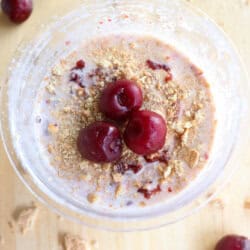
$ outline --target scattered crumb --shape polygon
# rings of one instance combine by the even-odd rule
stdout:
[[[87,198],[90,203],[93,203],[97,201],[98,199],[98,198],[97,194],[93,193],[91,193],[87,195]]]
[[[112,177],[115,183],[116,182],[121,182],[122,180],[122,174],[118,173],[112,173]]]
[[[48,127],[48,131],[50,134],[54,134],[58,132],[58,130],[59,130],[57,125],[55,124],[49,124]]]
[[[80,96],[85,96],[86,95],[86,91],[82,88],[79,89],[75,92],[77,92],[77,96],[82,97]]]
[[[212,200],[208,203],[211,205],[215,207],[220,209],[224,209],[224,204],[222,200],[218,198]]]
[[[8,225],[12,233],[16,232],[15,231],[15,223],[11,220],[12,221],[8,221]]]
[[[63,221],[64,219],[62,216],[58,215],[57,217],[58,221]]]
[[[64,246],[65,250],[89,250],[89,247],[86,241],[81,238],[80,236],[76,235],[65,234],[64,239]]]
[[[225,25],[223,21],[218,21],[217,23],[222,27],[226,26]]]
[[[99,243],[95,240],[91,240],[90,245],[91,243],[91,246],[95,249],[99,249]]]
[[[115,193],[115,197],[116,197],[120,196],[123,192],[123,189],[121,184],[117,184],[119,185],[116,187]]]
[[[174,170],[177,175],[177,176],[181,177],[184,173],[183,164],[183,162],[179,160],[175,160],[171,163],[173,164],[172,166]]]
[[[46,90],[49,92],[47,93],[54,94],[55,94],[55,88],[52,84],[48,84],[46,87]]]
[[[206,196],[209,200],[213,195],[215,193],[212,192],[208,192],[206,195]]]
[[[189,154],[189,158],[188,161],[189,167],[193,168],[194,167],[198,164],[200,156],[200,153],[196,150],[192,149]]]
[[[246,209],[250,209],[250,199],[249,198],[245,200],[244,205],[245,210]]]
[[[172,170],[171,166],[169,166],[164,170],[163,175],[164,179],[167,179],[171,174]]]
[[[184,123],[184,128],[186,129],[190,129],[193,125],[191,124],[193,123],[189,121]]]
[[[139,206],[144,207],[146,206],[146,203],[142,201],[142,202],[139,203]]]
[[[250,5],[250,0],[242,0],[243,4],[246,5]]]
[[[53,68],[52,71],[52,75],[57,76],[61,76],[62,75],[61,68],[58,66],[57,66]]]
[[[80,175],[80,179],[84,181],[91,181],[92,178],[90,174],[86,173],[88,174],[82,174]]]
[[[25,234],[27,231],[32,230],[33,227],[38,213],[38,208],[36,207],[28,207],[30,208],[26,208],[20,211],[15,221],[11,221],[8,223],[11,229],[16,230],[14,231],[18,230],[21,234]]]
[[[71,108],[69,106],[65,106],[63,109],[64,112],[67,113],[71,111]]]

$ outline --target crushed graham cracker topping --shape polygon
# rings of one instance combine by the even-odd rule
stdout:
[[[56,168],[59,177],[70,180],[77,181],[87,202],[104,204],[108,207],[113,206],[119,201],[118,207],[133,205],[149,204],[173,195],[181,190],[195,177],[205,164],[212,144],[214,125],[215,124],[213,115],[214,109],[208,84],[203,77],[203,72],[192,64],[184,57],[171,47],[151,37],[123,36],[104,37],[85,42],[80,50],[74,52],[64,59],[51,70],[50,76],[45,79],[44,97],[47,115],[46,126],[46,138],[48,142],[45,146],[49,154],[51,165]],[[82,158],[77,149],[76,142],[80,129],[95,121],[106,120],[98,106],[100,94],[106,85],[119,79],[127,79],[135,81],[142,88],[144,101],[142,109],[149,109],[158,113],[165,118],[168,130],[167,137],[164,147],[158,153],[145,157],[136,155],[124,145],[121,160],[111,164],[97,164]],[[149,199],[145,199],[137,190],[148,185],[153,189],[159,184],[162,192],[158,192]],[[147,64],[148,59],[158,63],[164,70],[150,68]],[[79,59],[83,59],[86,65],[83,69],[75,68],[75,64]],[[174,191],[164,192],[169,186]],[[122,124],[119,129],[124,130]]]

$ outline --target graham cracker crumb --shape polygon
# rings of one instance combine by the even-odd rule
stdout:
[[[166,180],[169,176],[170,178],[170,176],[172,173],[172,166],[170,165],[166,167],[163,172],[163,178]]]
[[[208,203],[211,205],[215,207],[220,209],[224,209],[224,204],[222,200],[218,198],[212,200]]]
[[[113,181],[119,183],[117,182],[121,182],[123,177],[122,178],[122,174],[118,173],[112,173],[112,175]]]
[[[170,169],[168,170],[167,170],[166,175],[167,177],[167,175],[169,172],[169,170],[171,174],[172,172],[172,171],[179,177],[180,177],[184,174],[183,163],[181,160],[174,160],[170,161],[167,169]]]
[[[123,189],[121,184],[118,184],[115,191],[115,197],[116,197],[120,196],[123,192]]]
[[[48,144],[48,145],[47,149],[50,154],[53,152],[53,145],[52,144]]]
[[[97,194],[93,193],[91,193],[87,195],[87,200],[91,203],[95,203],[98,199],[98,198]]]
[[[189,138],[189,134],[190,130],[189,129],[185,129],[183,134],[181,136],[182,145],[187,145],[188,143]]]
[[[189,167],[193,168],[194,167],[198,164],[199,160],[200,154],[197,150],[193,149],[192,149],[189,154],[189,155],[188,161]]]
[[[179,121],[177,122],[175,122],[171,124],[171,128],[178,134],[183,134],[184,132],[184,130],[183,123]]]
[[[195,112],[195,122],[199,124],[200,123],[204,121],[205,117],[204,111],[200,109],[199,110]]]
[[[48,131],[50,134],[54,134],[58,132],[59,130],[58,125],[56,124],[49,124],[48,127]]]
[[[58,215],[57,217],[58,221],[62,222],[64,219],[62,216]]]
[[[52,72],[51,70],[52,75],[57,76],[61,76],[62,74],[61,68],[59,66],[55,66],[52,70]]]
[[[80,177],[81,180],[87,181],[91,181],[92,178],[90,174],[81,174]]]
[[[186,112],[185,110],[185,114],[189,119],[191,117],[191,113],[188,109]]]
[[[110,163],[106,163],[104,164],[103,164],[102,168],[104,168],[102,169],[106,171],[109,170],[112,166],[112,164]]]
[[[21,234],[25,234],[28,231],[32,230],[33,227],[35,223],[38,213],[38,208],[36,207],[29,207],[31,208],[26,208],[22,210],[21,211],[18,215],[16,220],[15,221],[11,226],[12,227],[15,229],[18,229]]]
[[[146,203],[142,201],[142,202],[139,203],[139,206],[144,207],[146,206]]]
[[[12,221],[8,221],[8,225],[12,232],[16,231],[15,230],[15,226],[14,221],[10,220]]]
[[[48,84],[47,86],[46,84],[46,90],[47,90],[49,94],[55,94],[55,88],[52,84]]]
[[[189,121],[185,123],[184,126],[185,129],[189,129],[193,126],[192,122]]]
[[[68,106],[67,106],[63,108],[63,110],[66,114],[67,113],[71,111],[71,108]]]
[[[81,88],[80,87],[77,91],[77,96],[81,97],[86,95],[86,93],[85,89]]]
[[[249,4],[250,6],[250,0],[242,0],[243,4],[248,6]]]
[[[250,198],[249,198],[245,200],[244,203],[244,208],[246,209],[250,209]]]
[[[92,241],[90,242],[91,246],[95,249],[99,249],[99,245],[98,241],[94,240],[90,240]]]
[[[65,250],[90,250],[90,249],[86,241],[81,238],[81,237],[77,235],[65,234],[64,239],[64,246]]]

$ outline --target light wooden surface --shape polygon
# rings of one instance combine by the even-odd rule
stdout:
[[[224,209],[215,205],[209,205],[196,214],[176,224],[161,229],[148,232],[130,233],[114,233],[94,230],[86,228],[65,220],[58,220],[58,216],[41,205],[42,209],[35,227],[33,231],[29,232],[24,236],[11,232],[7,223],[15,209],[19,206],[28,205],[35,199],[18,179],[12,169],[1,144],[0,147],[0,235],[5,239],[5,244],[0,245],[0,250],[55,250],[60,249],[60,235],[66,232],[80,234],[88,240],[98,240],[100,250],[208,250],[212,250],[215,242],[226,233],[238,233],[250,236],[250,211],[243,208],[245,198],[250,198],[250,155],[242,155],[239,159],[240,170],[235,175],[229,184],[220,195],[224,205]],[[250,0],[248,6],[246,0],[190,0],[189,2],[207,12],[228,34],[236,45],[250,73]],[[19,26],[11,25],[0,11],[0,75],[4,72],[18,44],[29,31],[30,24],[39,26],[46,19],[52,19],[52,16],[60,15],[69,11],[85,1],[81,0],[35,0],[35,8],[32,17],[23,25]]]

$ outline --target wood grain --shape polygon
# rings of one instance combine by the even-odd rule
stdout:
[[[250,210],[244,209],[244,200],[250,196],[250,155],[241,155],[237,163],[241,166],[229,184],[220,195],[224,208],[214,205],[209,205],[196,214],[176,224],[160,229],[148,232],[130,233],[113,233],[95,230],[80,226],[66,220],[59,220],[57,215],[41,205],[41,211],[35,229],[24,236],[12,232],[7,224],[16,207],[30,204],[34,199],[29,192],[18,179],[11,167],[1,144],[0,147],[0,235],[5,239],[5,244],[0,245],[0,250],[60,250],[60,236],[65,232],[80,234],[89,240],[94,239],[98,241],[100,250],[206,250],[212,250],[216,240],[226,233],[238,233],[250,236]],[[189,3],[199,7],[211,16],[228,34],[236,45],[250,73],[250,34],[249,30],[250,18],[250,4],[243,0],[193,0]],[[29,27],[31,23],[37,28],[43,20],[51,19],[56,15],[64,14],[85,1],[81,0],[36,0],[34,13],[29,21],[19,26],[12,25],[0,12],[0,76],[4,73],[16,47],[25,35],[30,31]]]

